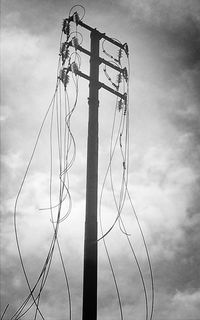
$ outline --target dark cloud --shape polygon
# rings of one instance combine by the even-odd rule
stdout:
[[[199,156],[198,146],[200,139],[200,109],[199,107],[200,99],[200,23],[199,18],[200,6],[199,2],[193,1],[189,1],[187,5],[185,1],[174,3],[172,0],[170,6],[166,5],[166,7],[162,1],[158,1],[158,6],[155,13],[160,10],[159,24],[156,19],[149,22],[149,15],[146,19],[149,30],[144,29],[155,39],[158,46],[162,46],[164,54],[163,59],[168,65],[168,77],[163,79],[170,83],[169,92],[169,96],[174,94],[174,101],[169,108],[169,101],[162,101],[166,114],[170,121],[178,131],[180,135],[188,135],[188,139],[183,152],[189,163],[197,168],[197,164]],[[176,88],[178,89],[177,94],[175,93]],[[172,93],[172,86],[174,90]]]
[[[14,28],[25,29],[31,33],[37,34],[42,33],[47,33],[55,27],[53,24],[55,15],[59,9],[59,5],[57,10],[55,10],[56,4],[52,2],[44,1],[18,1],[12,2],[14,1],[4,1],[4,3],[2,6],[2,11],[4,14],[4,26],[8,28]]]
[[[12,2],[5,2],[2,6],[2,10],[4,14],[4,26],[11,27],[15,27],[25,29],[29,32],[33,34],[46,34],[50,32],[57,31],[62,24],[62,20],[67,17],[71,8],[78,4],[71,0],[67,2],[63,0],[55,1],[51,0],[51,1],[44,0],[40,1],[36,0],[32,1],[18,1]],[[112,1],[92,1],[86,0],[79,3],[81,5],[86,8],[86,17],[94,21],[95,21],[95,15],[97,15],[98,19],[101,19],[101,16],[107,12],[109,7],[111,15],[116,6],[116,4]],[[83,12],[82,8],[77,8],[79,13],[81,16]]]
[[[199,70],[200,58],[200,23],[192,19],[192,17],[186,17],[186,20],[181,23],[183,24],[176,26],[169,26],[168,29],[166,25],[164,29],[163,28],[163,32],[165,39],[166,43],[170,46],[171,50],[177,51],[177,56],[174,61],[173,66],[175,68],[176,72],[179,71],[179,73],[183,72],[187,70]]]
[[[141,29],[145,29],[145,32],[155,39],[157,40],[157,44],[161,43],[160,44],[166,52],[164,57],[166,57],[166,59],[169,54],[169,62],[173,64],[176,73],[178,68],[181,73],[185,69],[194,69],[199,66],[200,58],[200,22],[197,18],[198,10],[200,11],[200,4],[198,7],[197,12],[192,14],[190,11],[184,10],[181,16],[181,2],[180,5],[180,12],[178,12],[176,17],[173,6],[166,7],[162,5],[162,9],[159,16],[159,24],[156,19],[150,20],[151,16],[148,16],[148,19],[144,20],[140,26]],[[153,12],[156,17],[156,11],[159,10],[159,3],[157,8]],[[164,17],[167,15],[167,18]]]

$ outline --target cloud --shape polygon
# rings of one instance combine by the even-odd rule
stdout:
[[[156,295],[155,317],[165,319],[197,317],[199,290],[197,281],[199,260],[198,255],[199,229],[199,119],[199,5],[197,1],[100,1],[85,1],[87,22],[110,35],[114,34],[130,44],[130,59],[132,71],[130,109],[131,113],[130,130],[131,135],[129,188],[149,247],[153,265]],[[3,193],[2,220],[5,226],[1,235],[2,239],[5,269],[3,275],[4,280],[2,292],[3,304],[11,303],[9,313],[14,312],[28,292],[26,287],[17,257],[14,235],[12,228],[12,210],[15,196],[37,132],[47,104],[53,93],[58,53],[58,39],[62,21],[71,5],[66,3],[62,1],[18,1],[11,5],[11,1],[4,5],[4,57],[9,63],[5,64],[3,72],[3,98],[4,110],[1,118],[4,131],[2,162],[5,189]],[[48,212],[39,213],[37,209],[48,204],[49,155],[49,118],[22,196],[18,219],[21,244],[25,261],[33,282],[47,252],[52,228]],[[77,159],[71,172],[71,185],[73,204],[73,214],[60,227],[60,239],[68,271],[73,300],[73,316],[78,318],[81,314],[81,300],[83,237],[85,202],[85,167],[86,157],[87,111],[85,95],[88,84],[80,81],[80,102],[73,119],[72,125],[77,144]],[[144,318],[144,296],[137,268],[125,237],[116,226],[107,239],[118,282],[127,319],[134,315],[139,319]],[[120,314],[115,290],[104,251],[100,242],[99,249],[100,256],[99,313],[103,319],[115,319]],[[54,261],[42,303],[44,314],[55,318],[54,310],[60,310],[60,318],[64,317],[63,305],[67,304],[66,290],[61,273],[59,257],[56,252]],[[110,122],[113,112],[110,97],[101,92],[100,119],[101,138],[100,173],[106,168],[109,150]],[[145,253],[139,232],[128,202],[122,215],[142,267],[149,290],[150,286],[149,274]],[[105,226],[111,223],[116,213],[107,184],[102,210]],[[115,162],[116,168],[121,168],[121,163]],[[119,184],[116,179],[115,187],[119,190]],[[81,67],[86,68],[84,60]]]
[[[151,0],[147,2],[143,0],[142,1],[138,0],[132,1],[124,1],[123,4],[121,2],[120,4],[131,12],[135,21],[140,21],[142,24],[155,25],[162,27],[162,25],[168,25],[168,28],[173,28],[173,27],[183,23],[187,17],[191,17],[195,21],[199,22],[199,14],[198,16],[199,8],[199,2],[194,0],[189,1],[185,0],[181,0],[175,1],[176,0],[171,0],[167,2],[163,0]]]
[[[187,319],[187,318],[191,319],[191,314],[194,319],[198,319],[199,299],[199,291],[192,292],[184,291],[183,292],[177,291],[173,297],[172,296],[171,301],[170,308],[164,312],[163,313],[163,318],[166,317],[172,317],[181,318],[183,317]]]

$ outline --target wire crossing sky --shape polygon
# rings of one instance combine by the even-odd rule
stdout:
[[[100,57],[125,70],[121,74],[105,65],[100,64],[100,81],[128,97],[127,104],[101,88],[99,99],[100,127],[99,190],[99,241],[98,319],[124,319],[199,320],[200,299],[199,248],[199,118],[199,15],[200,7],[198,1],[116,1],[81,1],[79,6],[71,1],[28,1],[2,2],[2,54],[1,163],[2,188],[1,195],[1,319],[81,319],[83,250],[85,206],[86,147],[88,112],[88,81],[78,76],[77,70],[89,75],[89,58],[77,49],[79,45],[90,51],[89,33],[76,24],[77,15],[69,26],[62,21],[77,10],[80,19],[100,31],[122,43],[128,43],[129,56],[125,50],[120,51],[106,41],[101,41]]]

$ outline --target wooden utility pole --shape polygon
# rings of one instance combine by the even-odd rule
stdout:
[[[83,286],[83,313],[82,320],[97,319],[97,228],[97,209],[98,195],[97,197],[98,189],[98,114],[99,102],[98,98],[99,84],[99,45],[100,35],[98,31],[94,30],[91,33],[91,47],[90,70],[89,99],[89,114],[88,131],[87,154],[87,167],[86,202],[85,238],[84,249],[84,263]]]

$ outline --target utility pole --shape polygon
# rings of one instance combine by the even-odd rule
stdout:
[[[99,65],[102,63],[116,70],[126,79],[127,75],[127,71],[126,68],[123,69],[112,63],[99,57],[99,45],[101,38],[108,41],[122,50],[128,55],[128,47],[126,43],[122,44],[109,37],[84,23],[80,20],[76,11],[72,16],[64,20],[63,27],[64,33],[69,34],[69,23],[73,21],[78,25],[90,31],[91,45],[91,51],[89,51],[80,46],[77,41],[71,42],[73,41],[66,42],[67,49],[70,46],[74,46],[76,50],[78,50],[90,56],[90,76],[83,73],[77,67],[69,66],[62,75],[61,79],[66,86],[66,77],[68,72],[72,71],[77,75],[89,80],[89,97],[88,101],[89,105],[88,135],[87,148],[87,168],[86,191],[86,210],[85,229],[84,252],[83,288],[83,299],[82,320],[97,320],[97,287],[98,265],[98,227],[97,222],[98,200],[98,117],[99,101],[98,97],[99,89],[103,88],[108,91],[117,96],[124,102],[125,108],[127,103],[127,95],[111,88],[103,83],[99,82]]]
[[[95,30],[91,30],[91,47],[90,70],[89,99],[89,114],[88,131],[87,154],[87,162],[86,207],[85,233],[84,254],[84,263],[83,286],[83,313],[82,320],[97,319],[97,252],[98,251],[97,244],[97,232],[98,228],[97,226],[98,180],[98,112],[99,104],[98,95],[99,87],[98,83],[99,79],[99,46],[100,34]]]

